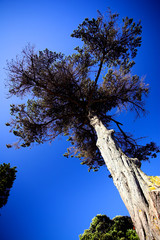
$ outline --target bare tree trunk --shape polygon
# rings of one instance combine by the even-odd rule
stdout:
[[[140,170],[139,160],[127,157],[117,145],[114,139],[114,130],[108,130],[102,123],[97,116],[93,116],[90,120],[91,125],[93,126],[97,134],[97,145],[102,155],[106,165],[112,176],[114,183],[118,190],[123,201],[129,212],[138,235],[139,235],[140,240],[160,240],[160,177],[156,177],[148,176]]]

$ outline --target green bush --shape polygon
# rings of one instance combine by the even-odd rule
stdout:
[[[133,228],[134,227],[130,217],[126,216],[117,216],[111,220],[110,218],[105,215],[98,215],[92,219],[92,222],[89,229],[85,230],[84,233],[79,236],[79,239],[82,240],[139,240],[138,236]]]

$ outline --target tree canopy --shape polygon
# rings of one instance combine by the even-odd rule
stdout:
[[[133,225],[130,217],[126,216],[117,216],[111,220],[110,218],[105,215],[98,214],[97,216],[92,219],[92,223],[90,224],[90,228],[84,231],[84,233],[79,236],[79,239],[82,240],[139,240],[138,235],[137,235]]]
[[[16,167],[12,167],[11,169],[10,164],[9,164],[4,163],[0,165],[0,208],[2,208],[7,203],[10,191],[11,187],[12,188],[14,181],[16,178]]]
[[[90,169],[97,169],[105,163],[96,144],[96,135],[93,128],[90,124],[89,116],[97,115],[106,127],[111,127],[114,123],[118,130],[115,134],[114,137],[124,152],[130,157],[137,158],[140,160],[148,160],[150,156],[154,158],[159,150],[153,142],[143,145],[138,144],[136,140],[122,129],[122,124],[112,114],[111,110],[117,109],[122,110],[123,108],[135,111],[138,116],[145,113],[144,102],[144,96],[148,94],[149,88],[139,76],[132,74],[132,68],[135,64],[134,59],[141,44],[141,35],[142,29],[140,21],[136,23],[132,18],[125,17],[120,24],[119,19],[119,15],[110,13],[106,16],[99,13],[97,19],[94,18],[90,20],[87,18],[73,32],[71,36],[82,40],[84,46],[75,48],[75,52],[71,55],[67,56],[61,53],[52,52],[46,49],[37,53],[34,48],[28,45],[22,52],[22,55],[13,60],[8,63],[8,80],[10,96],[15,95],[19,97],[24,97],[28,94],[30,98],[26,103],[17,105],[13,104],[11,106],[12,121],[5,125],[11,126],[11,130],[19,139],[16,146],[27,147],[34,143],[43,143],[46,141],[52,141],[60,134],[68,135],[71,146],[64,155],[68,157],[69,155],[78,157],[82,160],[82,164],[87,164]],[[8,143],[6,147],[12,147]]]

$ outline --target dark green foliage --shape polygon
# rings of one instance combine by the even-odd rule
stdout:
[[[130,217],[124,216],[118,216],[114,218],[112,220],[105,215],[98,215],[92,219],[92,222],[89,229],[85,230],[84,233],[79,236],[80,238],[78,239],[83,240],[139,240],[138,235],[137,235],[135,230],[133,230],[134,226],[133,225]]]
[[[75,30],[71,36],[82,39],[86,47],[86,51],[94,55],[97,61],[103,59],[107,66],[119,65],[121,61],[121,65],[130,68],[130,64],[132,67],[132,62],[129,63],[128,60],[135,57],[137,52],[137,47],[141,46],[141,34],[142,28],[140,22],[136,23],[132,21],[134,20],[127,17],[123,20],[124,23],[122,28],[120,29],[117,24],[119,14],[113,14],[109,11],[108,17],[106,18],[99,13],[98,18],[90,20],[87,17],[83,22],[83,23],[78,26],[77,30]]]
[[[1,208],[7,203],[9,195],[10,190],[12,187],[13,183],[16,178],[16,167],[12,167],[11,169],[10,164],[6,164],[4,163],[0,165],[0,208]]]
[[[11,122],[5,125],[11,126],[11,130],[20,140],[16,146],[27,147],[36,142],[41,143],[48,141],[53,141],[58,134],[70,135],[71,146],[65,154],[66,157],[70,156],[75,156],[81,159],[83,164],[87,164],[89,168],[97,170],[104,162],[96,145],[96,135],[90,123],[90,115],[97,115],[106,127],[110,127],[113,122],[120,131],[115,133],[115,139],[118,143],[124,152],[128,154],[132,157],[139,157],[139,160],[146,160],[150,156],[155,157],[159,149],[151,143],[144,146],[138,145],[132,136],[122,130],[122,123],[118,122],[111,114],[111,110],[124,108],[132,110],[136,112],[138,116],[142,113],[145,113],[143,98],[148,92],[148,86],[136,75],[132,75],[131,70],[134,64],[133,58],[136,56],[137,49],[141,44],[141,34],[142,28],[139,21],[137,24],[133,20],[126,17],[122,22],[121,27],[117,26],[118,18],[118,14],[111,14],[110,11],[108,17],[104,17],[99,13],[98,18],[90,20],[86,19],[78,27],[71,36],[81,39],[84,44],[82,48],[78,47],[75,49],[75,53],[70,56],[64,56],[63,54],[50,51],[47,49],[36,54],[33,48],[29,46],[24,49],[21,57],[11,61],[8,65],[9,79],[9,92],[11,96],[14,95],[22,97],[28,94],[30,97],[26,104],[15,105],[11,104],[11,114],[13,118]],[[12,147],[8,143],[7,148]]]

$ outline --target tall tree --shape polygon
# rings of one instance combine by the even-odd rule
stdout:
[[[10,164],[2,163],[4,164],[0,164],[0,208],[2,208],[7,203],[10,191],[11,187],[12,188],[14,180],[16,179],[16,171],[17,173],[16,167],[12,167],[11,169]]]
[[[28,95],[31,97],[26,104],[11,105],[12,122],[6,124],[11,126],[11,131],[20,138],[17,143],[17,147],[27,147],[36,142],[40,144],[46,141],[51,141],[60,134],[68,135],[71,142],[71,146],[64,155],[68,157],[69,155],[78,157],[85,164],[89,166],[89,170],[93,169],[96,171],[101,166],[105,164],[110,172],[114,182],[130,214],[140,239],[158,239],[160,232],[160,213],[159,209],[160,195],[160,178],[156,177],[149,177],[142,172],[140,168],[142,160],[146,160],[150,157],[155,157],[159,149],[153,142],[143,145],[138,144],[136,140],[122,129],[122,123],[119,122],[112,113],[117,109],[121,110],[124,108],[136,112],[137,116],[145,113],[144,102],[144,96],[148,94],[148,87],[139,76],[132,74],[132,68],[135,63],[133,59],[136,57],[137,49],[141,44],[141,36],[142,28],[140,22],[136,23],[131,19],[127,17],[123,20],[119,28],[118,23],[119,19],[117,14],[113,14],[109,11],[107,16],[103,16],[99,13],[97,19],[90,19],[86,18],[78,27],[71,36],[82,40],[84,46],[76,48],[74,54],[65,57],[62,53],[51,52],[47,49],[38,53],[35,52],[34,48],[28,46],[23,51],[21,57],[8,63],[8,76],[9,92],[11,96],[14,95],[21,97]],[[112,129],[114,123],[116,131]],[[7,147],[12,147],[8,143]]]
[[[98,214],[97,216],[92,219],[92,223],[90,224],[90,228],[84,231],[84,233],[79,236],[80,238],[78,239],[83,240],[130,240],[139,240],[130,217],[126,216],[117,216],[111,220],[110,218],[105,215]]]

